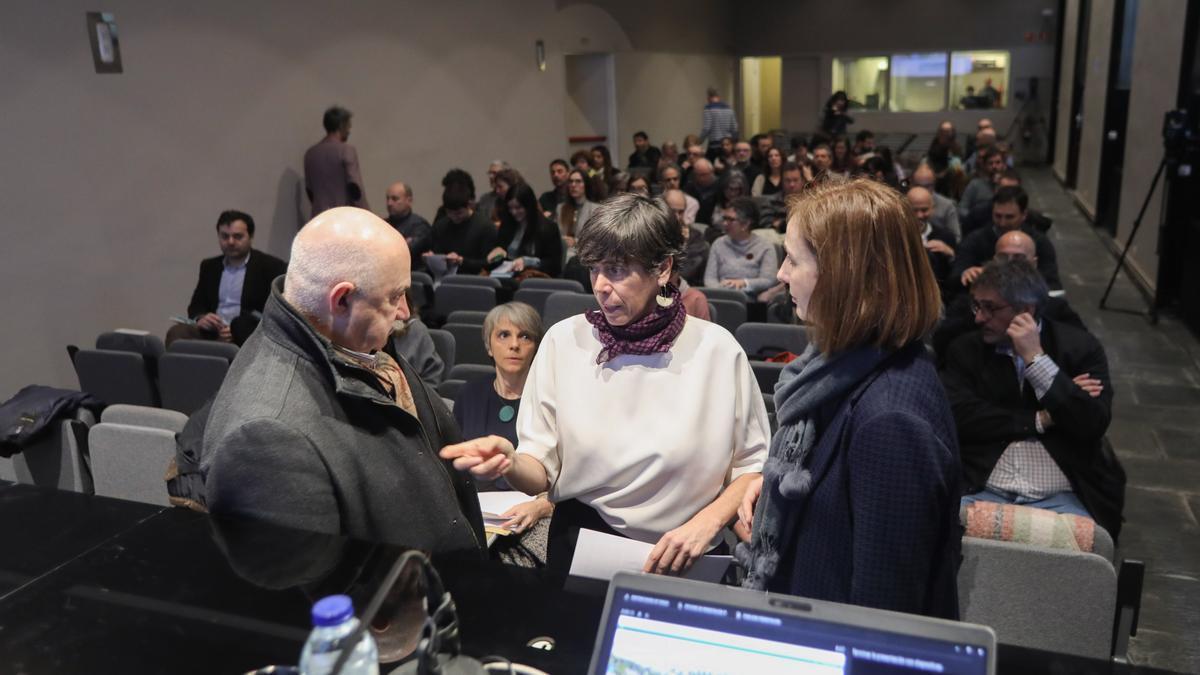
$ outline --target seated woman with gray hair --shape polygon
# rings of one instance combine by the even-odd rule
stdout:
[[[441,456],[482,479],[504,478],[510,485],[531,495],[546,492],[557,507],[550,525],[549,568],[561,572],[568,570],[580,527],[653,544],[644,571],[677,574],[687,570],[701,556],[717,548],[722,530],[733,522],[739,501],[750,483],[761,474],[770,431],[764,403],[746,355],[727,330],[686,314],[677,288],[668,283],[685,247],[681,229],[664,203],[637,195],[621,194],[600,205],[578,234],[578,258],[590,271],[594,295],[601,308],[562,321],[549,328],[530,371],[517,420],[518,447],[500,436],[491,436],[443,448]]]
[[[516,419],[529,371],[543,334],[541,318],[533,307],[525,303],[511,302],[494,307],[486,316],[482,329],[482,338],[487,352],[494,362],[495,377],[474,379],[467,382],[456,399],[453,412],[464,438],[476,438],[491,435],[502,437],[517,446]],[[518,534],[526,532],[553,512],[553,506],[542,493],[535,499],[515,506],[500,515],[509,519],[503,526]],[[522,540],[522,545],[542,563],[545,557],[545,528],[541,528],[532,541]],[[477,487],[480,492],[512,489],[502,477],[493,482],[477,481]]]

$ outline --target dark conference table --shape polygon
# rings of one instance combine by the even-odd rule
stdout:
[[[281,528],[176,509],[20,485],[0,484],[0,673],[242,673],[272,664],[295,665],[309,629],[309,608],[316,599],[335,592],[351,594],[360,613],[403,548]],[[540,572],[490,562],[436,558],[434,564],[457,605],[464,652],[477,657],[498,654],[553,674],[586,672],[604,601],[606,583],[586,579],[552,580]],[[1001,673],[1143,673],[1162,672],[1002,645],[997,653]],[[380,642],[381,652],[410,653],[421,613],[417,603],[399,601],[384,605],[396,629]],[[557,643],[552,652],[531,648],[527,643],[545,635]]]

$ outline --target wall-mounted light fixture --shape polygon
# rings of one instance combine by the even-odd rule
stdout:
[[[543,40],[537,40],[535,44],[535,56],[538,70],[544,72],[546,69],[545,45]]]
[[[96,73],[119,73],[123,71],[122,67],[117,29],[114,16],[110,13],[86,12],[86,20]]]

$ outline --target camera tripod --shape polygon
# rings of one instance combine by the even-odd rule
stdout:
[[[1105,291],[1099,302],[1099,309],[1111,309],[1106,306],[1106,302],[1111,292],[1117,277],[1125,265],[1126,258],[1139,231],[1150,202],[1159,182],[1168,166],[1168,156],[1165,151],[1159,163],[1145,197],[1118,259]],[[1158,311],[1157,302],[1152,298],[1148,303],[1148,308],[1145,316],[1152,325],[1157,324],[1158,318]],[[1162,200],[1163,204],[1159,217],[1160,226],[1166,216],[1167,192],[1169,185],[1169,181],[1164,183]],[[1111,310],[1137,314],[1142,314],[1132,310],[1116,309]],[[1131,281],[1134,276],[1130,275]]]

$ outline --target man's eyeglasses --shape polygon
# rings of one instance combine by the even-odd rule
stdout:
[[[988,316],[993,316],[998,312],[1011,308],[1011,305],[1003,304],[998,305],[989,303],[981,303],[972,299],[969,304],[970,311],[974,314],[984,314]]]

